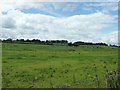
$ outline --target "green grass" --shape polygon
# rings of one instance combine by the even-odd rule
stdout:
[[[105,88],[107,83],[105,78],[106,72],[104,66],[106,66],[109,72],[110,72],[117,69],[118,67],[117,62],[118,64],[118,49],[117,47],[103,46],[88,46],[84,45],[77,47],[73,47],[65,45],[47,45],[27,44],[21,44],[3,43],[2,47],[3,71],[2,73],[3,77],[3,87],[16,88],[43,88],[63,86],[68,86],[71,88],[96,88],[98,87],[96,77],[97,74],[99,79],[100,77],[99,83],[100,83],[99,87],[101,87]]]

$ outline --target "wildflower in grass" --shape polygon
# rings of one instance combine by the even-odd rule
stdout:
[[[36,80],[39,78],[36,76],[35,79]]]

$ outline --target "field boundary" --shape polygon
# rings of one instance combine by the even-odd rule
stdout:
[[[2,42],[0,42],[0,90],[2,87]]]

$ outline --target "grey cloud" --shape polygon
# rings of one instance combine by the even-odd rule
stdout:
[[[16,27],[16,25],[15,25],[16,23],[15,19],[14,21],[12,17],[5,17],[3,18],[2,19],[2,28],[11,28],[11,29]]]

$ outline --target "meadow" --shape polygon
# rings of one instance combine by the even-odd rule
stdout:
[[[65,45],[49,45],[29,44],[19,44],[7,43],[3,43],[2,46],[2,72],[3,80],[2,78],[3,88],[107,88],[108,86],[107,77],[108,73],[115,71],[118,69],[118,47],[105,46],[89,45],[81,45],[77,47]]]

